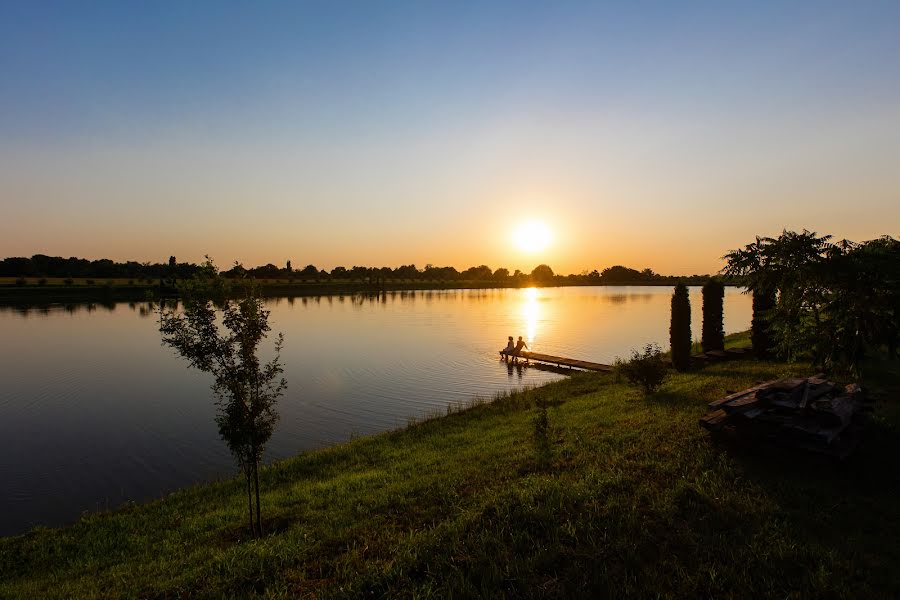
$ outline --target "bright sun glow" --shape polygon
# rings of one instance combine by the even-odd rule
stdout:
[[[539,252],[547,248],[551,241],[552,235],[550,230],[543,222],[537,221],[529,221],[518,226],[514,233],[514,240],[519,249],[528,253],[534,253]]]

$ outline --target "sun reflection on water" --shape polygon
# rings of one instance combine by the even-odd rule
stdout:
[[[540,308],[537,301],[539,296],[538,289],[532,287],[524,290],[524,301],[522,309],[522,313],[525,320],[526,342],[532,348],[536,335],[537,325],[540,315]]]

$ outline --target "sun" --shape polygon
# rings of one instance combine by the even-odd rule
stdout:
[[[529,221],[521,224],[514,231],[513,238],[518,248],[524,252],[533,254],[544,250],[549,246],[552,240],[552,234],[549,228],[546,224],[540,221]]]

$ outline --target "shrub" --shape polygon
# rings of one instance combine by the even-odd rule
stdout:
[[[706,352],[716,350],[724,350],[723,302],[724,298],[724,285],[717,280],[711,279],[702,287],[702,313],[703,317],[702,328],[702,350]]]
[[[27,282],[25,278],[23,277],[17,277],[15,281],[15,285],[20,286],[25,286]]]
[[[37,285],[44,286],[47,284],[47,279],[45,278],[40,278]]]
[[[66,278],[63,283],[67,286],[71,286],[74,284],[74,280],[71,278]]]
[[[128,285],[131,286],[133,286],[135,282],[134,281],[133,279],[129,279],[128,281]]]
[[[632,349],[631,359],[627,362],[617,359],[616,364],[617,373],[621,373],[630,383],[641,386],[645,393],[649,394],[657,391],[662,384],[667,374],[667,367],[662,357],[662,350],[655,344],[647,344],[642,353]]]
[[[92,279],[88,279],[84,282],[88,285],[94,285],[95,283],[96,282]]]
[[[688,370],[690,366],[691,338],[691,311],[688,290],[684,283],[679,283],[675,287],[671,302],[671,314],[670,335],[671,357],[673,366],[680,371]]]

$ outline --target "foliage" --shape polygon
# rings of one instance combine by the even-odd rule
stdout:
[[[705,352],[724,349],[724,328],[723,321],[724,311],[723,307],[724,301],[724,286],[718,279],[711,279],[702,287],[702,313],[703,317],[701,338],[702,342],[702,350]]]
[[[892,355],[896,352],[900,314],[900,242],[888,236],[860,244],[844,240],[834,243],[830,235],[820,236],[805,229],[802,233],[785,231],[777,238],[756,238],[755,242],[727,254],[724,275],[744,277],[750,290],[759,290],[765,295],[777,294],[774,306],[765,312],[765,299],[760,298],[760,316],[768,319],[773,349],[782,358],[793,361],[806,356],[817,367],[858,373],[863,357],[874,348],[885,345]]]
[[[547,264],[541,264],[534,268],[531,273],[531,278],[537,282],[551,282],[554,278],[554,272]]]
[[[284,336],[277,335],[272,359],[264,364],[258,357],[259,346],[270,330],[268,319],[269,313],[251,287],[247,297],[237,301],[228,299],[227,285],[219,276],[212,262],[207,260],[204,271],[191,281],[183,284],[184,307],[182,312],[160,305],[160,330],[164,344],[173,348],[195,368],[214,375],[213,389],[218,399],[216,421],[220,434],[246,477],[250,530],[262,535],[259,478],[259,465],[278,418],[275,405],[287,384],[281,376],[280,352]],[[254,526],[254,503],[251,490],[255,491],[256,522]]]
[[[671,302],[670,343],[672,364],[679,371],[689,370],[692,343],[691,338],[691,310],[688,289],[682,282],[675,286]]]
[[[756,355],[761,358],[770,356],[774,343],[769,327],[769,318],[776,304],[776,295],[774,291],[756,288],[752,290],[751,345]]]
[[[668,370],[667,366],[663,360],[661,348],[654,344],[647,344],[641,354],[634,349],[628,362],[617,359],[616,364],[617,373],[621,373],[631,384],[638,385],[648,394],[655,393],[660,387],[664,381]]]

